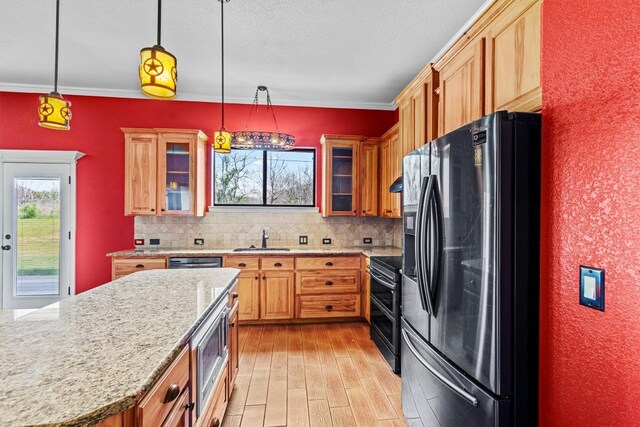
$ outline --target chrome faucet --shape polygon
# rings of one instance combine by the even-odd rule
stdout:
[[[267,247],[267,241],[269,238],[269,237],[266,232],[266,230],[263,230],[262,237],[262,249],[266,249]]]

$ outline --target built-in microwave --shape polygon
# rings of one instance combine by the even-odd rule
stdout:
[[[221,371],[228,352],[228,318],[227,297],[222,297],[205,321],[192,336],[190,344],[192,350],[196,351],[196,416],[199,417],[204,409],[203,406],[208,400],[215,385],[215,382]]]

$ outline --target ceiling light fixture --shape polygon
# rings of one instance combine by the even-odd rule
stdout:
[[[54,84],[54,90],[48,94],[39,96],[39,107],[38,111],[39,115],[39,125],[46,128],[60,130],[70,130],[69,122],[72,116],[70,108],[72,104],[63,98],[57,91],[58,77],[58,57],[59,35],[59,0],[56,0],[56,24],[55,47],[55,61]]]
[[[231,147],[241,149],[255,149],[282,150],[292,150],[295,146],[295,135],[280,133],[275,114],[267,86],[261,85],[257,87],[253,103],[244,131],[236,132],[232,133]],[[266,101],[267,105],[267,110],[271,110],[276,129],[276,132],[254,131],[249,131],[248,127],[253,111],[258,109],[258,96],[260,91],[265,91],[267,95]]]
[[[224,4],[231,0],[218,0],[221,5],[220,9],[221,17],[221,127],[214,133],[213,146],[214,151],[220,153],[225,154],[231,152],[231,133],[227,131],[224,125],[225,114],[224,89],[224,14],[223,10]]]
[[[142,48],[140,52],[141,60],[139,68],[139,74],[141,85],[141,92],[147,96],[157,99],[165,100],[175,98],[177,86],[177,60],[175,56],[165,50],[161,45],[161,17],[162,1],[158,0],[157,44],[151,47]]]

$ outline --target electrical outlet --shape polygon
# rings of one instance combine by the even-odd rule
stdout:
[[[134,239],[134,245],[137,246],[141,246],[145,244],[145,240],[143,239]]]
[[[149,244],[152,245],[160,245],[160,239],[156,238],[152,238],[149,240]]]
[[[200,246],[204,245],[204,239],[202,238],[195,238],[194,241],[194,245]]]
[[[364,237],[366,238],[363,238],[363,244],[372,244],[372,238],[368,237]]]
[[[322,242],[324,245],[328,245],[332,244],[332,239],[330,238],[324,238],[323,237]]]
[[[307,245],[308,243],[308,236],[304,236],[303,235],[299,236],[299,244],[302,245]]]

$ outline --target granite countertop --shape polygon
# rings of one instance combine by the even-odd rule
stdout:
[[[387,246],[367,246],[363,247],[341,248],[312,247],[308,248],[293,248],[289,251],[267,250],[244,251],[234,252],[232,248],[226,249],[185,249],[173,248],[151,249],[132,249],[114,252],[107,254],[107,256],[118,257],[157,256],[196,256],[219,255],[242,255],[247,256],[256,255],[260,256],[269,255],[358,255],[362,254],[368,257],[375,256],[398,256],[402,255],[402,249],[397,247]]]
[[[66,426],[71,425],[91,425],[114,414],[133,407],[154,384],[177,356],[192,334],[220,298],[224,296],[240,272],[236,268],[140,271],[38,310],[14,310],[0,311],[0,338],[3,344],[0,357],[0,425],[22,426],[28,425]]]

